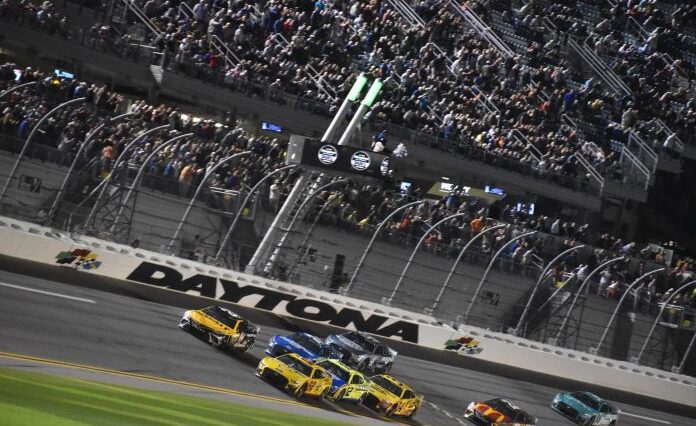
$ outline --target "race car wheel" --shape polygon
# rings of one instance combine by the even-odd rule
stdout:
[[[325,388],[322,392],[317,399],[322,400],[322,399],[326,399],[326,397],[329,391],[329,388]]]
[[[586,426],[591,426],[595,424],[595,417],[591,417],[583,424]]]
[[[394,412],[396,409],[396,404],[393,404],[393,405],[385,410],[384,413],[386,417],[392,417]]]
[[[306,383],[298,387],[294,392],[294,393],[297,398],[301,398],[305,394],[307,385],[306,386]]]
[[[363,359],[357,364],[356,369],[360,371],[366,371],[368,366],[369,361],[367,359]]]
[[[383,367],[382,372],[382,374],[386,374],[387,373],[391,370],[392,366],[392,363],[388,363]]]
[[[346,391],[345,389],[341,389],[335,397],[334,399],[335,401],[339,401],[343,399],[345,397]]]

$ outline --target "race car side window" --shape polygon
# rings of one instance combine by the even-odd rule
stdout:
[[[312,375],[312,378],[319,379],[324,378],[326,377],[324,373],[321,370],[315,369]]]
[[[613,411],[609,405],[603,404],[601,407],[600,412],[603,413],[612,413]]]
[[[404,393],[403,395],[403,399],[411,399],[415,398],[415,394],[410,390],[407,389]]]
[[[354,375],[350,380],[350,384],[360,384],[364,383],[363,379],[358,375]]]

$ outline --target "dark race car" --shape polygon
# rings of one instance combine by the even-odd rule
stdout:
[[[265,352],[267,354],[274,357],[289,353],[295,353],[306,359],[313,361],[320,357],[336,359],[340,358],[340,354],[331,348],[331,346],[326,344],[320,339],[308,333],[300,332],[288,336],[274,335],[270,340]]]
[[[360,371],[368,371],[378,374],[389,372],[394,362],[397,352],[382,343],[376,339],[366,334],[359,332],[347,332],[347,333],[336,335],[331,335],[326,338],[325,343],[331,346],[341,354],[341,360],[346,364],[355,368]]]
[[[536,425],[537,419],[505,399],[501,398],[497,398],[482,402],[470,402],[463,417],[475,425],[484,426],[532,426]]]

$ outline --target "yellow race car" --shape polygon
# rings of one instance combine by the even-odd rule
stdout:
[[[422,405],[423,397],[416,395],[414,390],[409,386],[399,381],[390,375],[383,374],[370,377],[370,382],[367,394],[363,400],[363,405],[373,408],[382,412],[388,417],[397,416],[411,418],[415,416]]]
[[[187,331],[201,335],[206,338],[210,344],[216,347],[229,348],[241,353],[247,352],[253,345],[259,330],[260,329],[226,308],[218,306],[212,306],[199,310],[189,310],[185,312],[178,326]]]
[[[293,393],[298,398],[306,395],[318,398],[322,398],[326,396],[330,390],[332,384],[332,380],[329,374],[321,367],[293,353],[289,353],[278,357],[266,357],[261,360],[258,365],[256,371],[257,376],[288,391]]]
[[[318,359],[316,364],[324,369],[330,376],[332,380],[331,388],[327,396],[328,399],[335,401],[343,400],[361,403],[368,390],[369,381],[362,373],[335,359]]]

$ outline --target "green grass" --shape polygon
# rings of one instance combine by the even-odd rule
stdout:
[[[335,421],[325,421],[314,417],[302,416],[235,403],[165,392],[150,391],[137,388],[84,380],[67,377],[25,372],[13,369],[0,368],[0,426],[21,425],[43,426],[104,425],[124,426],[129,425],[181,425],[242,426],[269,425],[286,426],[347,426]]]

